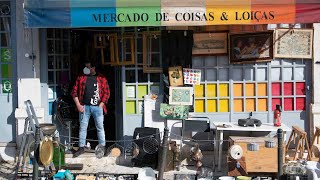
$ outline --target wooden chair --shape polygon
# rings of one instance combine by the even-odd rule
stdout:
[[[294,143],[296,146],[294,155],[292,160],[295,161],[297,158],[298,151],[299,153],[300,151],[299,158],[303,158],[303,156],[306,149],[308,153],[307,156],[307,160],[311,160],[311,150],[310,150],[307,138],[307,133],[299,127],[297,126],[292,126],[292,132],[288,141],[287,146],[286,144],[285,154],[288,154],[288,150],[291,142],[294,141]],[[296,138],[298,138],[298,142],[296,143],[295,144]]]

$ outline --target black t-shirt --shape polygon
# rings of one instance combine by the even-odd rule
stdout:
[[[99,93],[99,89],[97,81],[97,77],[96,75],[92,76],[88,75],[90,76],[87,76],[87,80],[86,81],[84,95],[83,99],[83,103],[86,105],[92,105],[96,106],[100,105],[98,103],[100,98]]]

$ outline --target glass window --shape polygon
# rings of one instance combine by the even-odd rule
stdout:
[[[258,68],[257,71],[257,81],[266,81],[267,79],[267,68]]]
[[[47,46],[48,58],[47,56],[48,62],[48,84],[50,87],[48,90],[48,97],[51,101],[64,94],[63,93],[61,86],[65,84],[70,84],[70,51],[71,47],[70,36],[70,29],[47,29]]]
[[[217,64],[217,58],[212,56],[207,56],[209,57],[205,57],[205,66],[212,67],[216,66]]]
[[[195,68],[199,67],[203,67],[203,58],[199,57],[194,57],[193,60],[193,67]]]
[[[216,81],[217,80],[217,76],[216,69],[207,69],[206,72],[205,79],[206,77],[207,81]]]
[[[255,80],[254,73],[254,69],[252,68],[246,68],[244,74],[244,79],[248,81],[254,81]]]
[[[143,71],[144,70],[138,70],[138,82],[148,82],[148,74],[144,74]]]
[[[232,71],[232,77],[234,78],[231,78],[235,81],[242,81],[243,79],[242,72],[242,68],[233,68]]]
[[[136,82],[135,77],[135,71],[133,70],[126,70],[126,83],[132,83]]]
[[[219,80],[222,81],[228,81],[229,79],[229,70],[226,68],[222,68],[224,69],[219,69],[218,73],[219,71]]]
[[[281,80],[281,68],[272,68],[271,71],[271,77],[272,81],[277,81]]]

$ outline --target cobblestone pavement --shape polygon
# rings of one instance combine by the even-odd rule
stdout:
[[[75,173],[97,173],[116,174],[138,174],[140,168],[136,167],[129,167],[120,165],[112,164],[108,165],[103,163],[107,163],[107,158],[98,159],[94,158],[87,158],[83,159],[81,158],[77,158],[72,160],[75,162],[78,162],[82,160],[86,160],[87,162],[84,166],[82,170],[77,170],[79,171],[73,170],[70,172]],[[6,179],[10,180],[15,179],[15,170],[16,166],[15,162],[11,161],[13,162],[0,162],[0,180],[5,179]],[[195,174],[196,171],[194,170],[182,167],[180,171],[173,171],[165,172],[163,178],[164,176],[164,180],[172,180],[175,178],[173,178],[175,173],[179,174]],[[31,173],[32,173],[32,167],[31,166],[26,170]],[[110,164],[110,159],[109,162]]]
[[[8,162],[4,161],[1,161],[0,164],[0,178],[1,180],[4,179],[10,179],[10,180],[14,179],[15,175],[15,162],[13,161]]]
[[[72,173],[89,173],[96,174],[94,173],[116,174],[138,174],[140,167],[131,167],[130,160],[113,158],[114,157],[106,157],[99,159],[91,155],[82,155],[77,158],[71,158],[67,156],[66,159],[66,163],[71,164],[83,164],[83,170],[71,170]],[[9,180],[15,179],[15,174],[16,162],[12,161],[8,162],[2,161],[4,162],[0,162],[0,179],[11,179]],[[165,172],[163,176],[164,180],[174,180],[174,174],[196,174],[196,168],[191,165],[189,166],[182,166],[179,171],[171,171]],[[26,171],[32,173],[32,165],[29,165]],[[156,175],[158,173],[155,169]],[[207,164],[209,163],[204,163]],[[214,174],[217,175],[219,174]]]

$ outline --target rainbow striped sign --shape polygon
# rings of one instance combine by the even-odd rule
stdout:
[[[139,26],[192,26],[215,25],[252,24],[269,24],[292,23],[309,23],[320,22],[320,0],[310,0],[306,3],[301,0],[24,0],[25,23],[27,27],[112,27]]]

